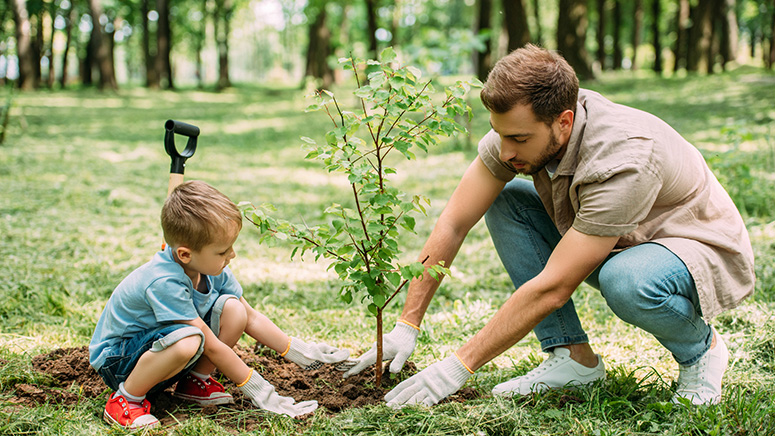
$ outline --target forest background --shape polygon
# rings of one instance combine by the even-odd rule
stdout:
[[[584,80],[602,71],[647,69],[669,73],[681,71],[714,73],[734,63],[752,63],[771,68],[775,59],[775,2],[768,0],[508,0],[289,0],[8,0],[0,6],[0,80],[14,79],[22,89],[71,87],[78,84],[112,89],[129,84],[168,89],[184,86],[227,88],[233,82],[302,82],[311,76],[326,88],[339,79],[334,72],[337,58],[345,56],[374,57],[385,46],[392,46],[404,61],[434,74],[474,74],[482,80],[495,60],[530,41],[562,52]]]
[[[157,216],[167,191],[170,161],[163,148],[164,122],[171,117],[200,127],[199,150],[188,163],[185,178],[207,180],[235,201],[274,202],[279,217],[319,224],[328,205],[342,201],[349,184],[304,159],[300,135],[321,140],[331,121],[305,109],[309,90],[329,86],[347,104],[355,81],[335,67],[340,56],[373,57],[386,46],[393,46],[402,64],[415,66],[437,86],[484,74],[507,51],[528,41],[561,51],[577,69],[583,85],[613,100],[660,116],[698,148],[743,215],[756,257],[756,292],[743,305],[712,320],[732,352],[721,405],[704,408],[678,408],[669,403],[677,370],[672,358],[651,336],[615,318],[597,291],[583,284],[573,296],[584,324],[608,364],[608,380],[585,389],[503,400],[488,394],[495,384],[533,369],[543,358],[533,334],[479,370],[466,386],[481,396],[467,401],[393,411],[381,404],[336,411],[322,407],[310,419],[296,420],[246,408],[202,409],[176,404],[159,407],[166,424],[154,434],[197,435],[257,434],[504,435],[775,435],[775,143],[774,0],[526,1],[291,1],[165,0],[153,1],[9,0],[0,5],[0,78],[5,84],[0,101],[0,325],[0,435],[123,434],[101,422],[105,396],[38,370],[49,352],[86,346],[102,309],[117,283],[153,255],[162,240]],[[259,245],[257,232],[246,225],[240,236],[232,267],[254,305],[292,335],[351,349],[356,356],[372,345],[374,321],[367,311],[341,301],[338,282],[324,264],[290,259],[291,247]],[[421,369],[449,354],[481,328],[513,290],[482,222],[474,227],[428,311],[412,362]],[[418,216],[416,230],[400,240],[404,258],[413,261],[466,167],[476,155],[476,141],[489,129],[487,113],[473,90],[468,97],[474,113],[466,134],[441,143],[414,161],[397,160],[394,181],[405,191],[430,197],[428,216]],[[396,321],[403,294],[389,307],[385,322]],[[239,343],[248,350],[255,344],[245,337]]]

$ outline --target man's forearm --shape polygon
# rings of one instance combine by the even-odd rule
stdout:
[[[424,247],[419,261],[425,260],[425,267],[442,263],[449,269],[466,236],[457,232],[440,222],[434,229]],[[401,318],[415,325],[419,326],[436,291],[440,285],[443,275],[436,281],[426,270],[421,279],[414,279],[410,284],[405,304],[403,309]]]

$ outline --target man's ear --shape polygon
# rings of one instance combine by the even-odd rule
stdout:
[[[192,250],[189,248],[184,246],[180,246],[174,249],[174,251],[177,259],[184,264],[188,264],[191,260],[192,256]]]
[[[559,132],[558,139],[561,144],[565,144],[569,141],[573,127],[574,119],[574,112],[571,110],[565,110],[557,117],[557,121],[559,128]]]

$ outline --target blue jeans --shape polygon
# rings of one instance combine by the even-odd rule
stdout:
[[[712,332],[708,324],[703,320],[697,292],[693,279],[683,262],[664,246],[654,243],[645,243],[622,251],[611,253],[601,265],[586,279],[587,283],[600,290],[607,304],[619,318],[650,333],[670,352],[679,364],[690,365],[696,362],[710,349]],[[562,237],[547,213],[531,181],[523,179],[515,179],[509,182],[485,215],[486,223],[499,256],[516,289],[540,273]],[[544,351],[548,351],[557,346],[587,343],[588,337],[581,324],[571,298],[565,305],[548,316],[533,329]]]

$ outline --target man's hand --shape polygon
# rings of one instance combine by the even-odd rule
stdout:
[[[313,370],[319,368],[324,364],[330,364],[339,363],[336,368],[341,371],[345,371],[354,365],[356,361],[348,359],[350,351],[345,349],[341,350],[335,347],[322,343],[307,343],[295,337],[291,337],[288,351],[282,356],[295,363],[305,370]]]
[[[256,407],[280,414],[284,414],[289,416],[294,417],[310,413],[317,409],[318,405],[317,401],[304,401],[296,403],[293,398],[280,396],[275,390],[275,388],[262,377],[252,370],[249,378],[245,384],[239,387],[242,391],[251,401]]]
[[[414,350],[419,330],[416,328],[407,324],[402,321],[398,321],[391,332],[383,336],[383,361],[393,360],[389,368],[390,373],[395,373],[400,372],[404,364]],[[355,365],[346,372],[343,376],[345,378],[358,374],[376,362],[376,357],[377,353],[375,344],[372,348],[357,359]]]
[[[385,396],[385,400],[390,407],[399,408],[406,405],[421,404],[428,406],[434,405],[443,399],[459,390],[472,374],[457,356],[453,354],[442,361],[435,363],[398,385]]]

